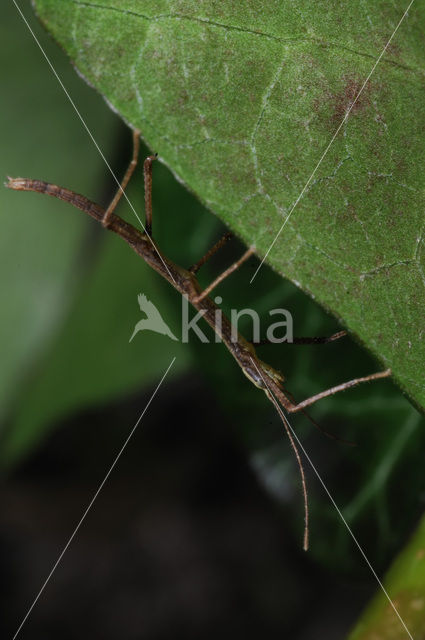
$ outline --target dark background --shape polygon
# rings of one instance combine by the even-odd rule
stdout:
[[[180,297],[147,268],[123,244],[62,203],[32,194],[19,194],[0,190],[2,225],[0,244],[3,266],[0,277],[4,308],[0,322],[1,454],[0,569],[3,575],[1,633],[12,637],[171,360],[176,362],[21,632],[22,637],[177,638],[242,637],[344,638],[378,586],[312,471],[306,466],[311,508],[311,550],[302,552],[303,511],[298,471],[284,431],[264,395],[247,381],[222,345],[177,344],[162,336],[141,334],[128,346],[128,339],[139,317],[136,295],[144,291],[178,334]],[[321,402],[310,414],[324,428],[357,444],[356,448],[324,437],[303,415],[290,420],[377,572],[381,574],[407,539],[423,509],[423,420],[390,382],[384,381]],[[106,205],[114,192],[114,182],[12,3],[6,3],[0,24],[3,98],[0,108],[1,173],[49,180],[78,190]],[[154,221],[157,243],[168,255],[186,267],[199,258],[226,229],[160,165],[154,167]],[[288,388],[299,400],[346,379],[380,368],[352,338],[325,346],[263,346],[260,357],[285,372]],[[251,288],[246,285],[258,263],[253,259],[218,290],[225,308],[253,307],[266,319],[269,308],[283,306],[292,311],[296,335],[329,335],[342,327],[293,286],[265,267]],[[37,24],[26,1],[21,6],[116,174],[122,176],[131,153],[131,137],[127,128],[78,77],[63,54]],[[234,239],[201,273],[205,285],[241,254],[245,248]],[[144,211],[141,171],[127,191],[138,212]],[[124,204],[118,212],[134,223],[132,211]]]

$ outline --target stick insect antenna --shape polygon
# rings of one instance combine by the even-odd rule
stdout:
[[[303,549],[307,552],[309,545],[309,516],[308,495],[304,469],[299,451],[294,440],[288,421],[282,409],[277,401],[271,392],[267,387],[266,394],[267,396],[273,404],[279,415],[284,426],[292,448],[296,457],[301,479],[304,502],[304,524]]]

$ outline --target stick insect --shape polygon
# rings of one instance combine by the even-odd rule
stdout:
[[[114,212],[134,172],[138,162],[140,139],[140,132],[133,129],[133,156],[117,192],[106,210],[99,205],[85,197],[72,191],[44,181],[21,178],[9,178],[5,186],[11,189],[21,191],[33,191],[49,195],[67,202],[89,215],[109,230],[121,237],[146,263],[164,278],[200,312],[205,320],[219,336],[246,376],[254,385],[263,391],[274,406],[284,426],[299,467],[304,503],[304,528],[303,547],[307,551],[309,543],[309,516],[307,488],[302,460],[284,411],[289,413],[302,412],[317,401],[353,387],[361,383],[391,376],[390,369],[348,381],[328,389],[297,403],[293,399],[283,387],[284,377],[281,373],[261,360],[257,355],[254,344],[245,339],[232,325],[229,319],[221,311],[209,295],[218,284],[235,271],[255,253],[255,245],[250,246],[243,255],[212,282],[206,289],[202,290],[197,278],[198,271],[225,243],[231,234],[227,234],[218,242],[196,263],[187,269],[177,265],[163,254],[154,243],[152,233],[152,164],[157,156],[148,156],[144,162],[145,225],[142,232],[118,216]],[[295,343],[324,343],[333,341],[345,335],[346,331],[341,331],[327,338],[306,338],[294,339]],[[216,322],[216,312],[220,313],[221,323]]]

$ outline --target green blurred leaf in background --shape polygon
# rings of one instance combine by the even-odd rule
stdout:
[[[425,633],[424,617],[425,611],[425,519],[422,519],[414,535],[393,564],[385,579],[384,586],[391,595],[394,605],[412,637],[416,640],[423,640]],[[347,640],[404,640],[407,636],[406,630],[394,610],[383,591],[379,591]]]
[[[0,376],[0,403],[3,426],[0,460],[7,467],[30,450],[53,423],[79,408],[119,397],[156,380],[174,355],[178,355],[173,373],[181,372],[188,364],[189,352],[178,345],[167,345],[164,338],[145,337],[129,347],[128,341],[138,316],[137,295],[141,291],[156,299],[165,312],[172,310],[157,285],[156,277],[121,244],[108,238],[88,220],[56,200],[34,196],[20,198],[6,189],[1,189],[2,231],[0,237],[2,261],[8,267],[0,271],[2,299],[0,346],[2,357]],[[3,153],[0,161],[1,175],[24,175],[63,184],[98,200],[110,197],[112,193],[104,163],[13,4],[3,7],[0,28],[1,59],[9,61],[2,68],[2,104],[0,126]],[[116,171],[123,171],[131,146],[122,144],[126,137],[124,127],[105,106],[101,98],[80,81],[63,55],[40,28],[36,20],[32,18],[31,25],[47,53],[54,57],[56,69],[77,105],[99,145],[114,166],[114,157],[124,156]],[[129,195],[140,211],[143,185],[140,179]],[[156,178],[166,191],[173,179],[163,170]]]

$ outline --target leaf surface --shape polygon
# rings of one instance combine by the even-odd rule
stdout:
[[[140,129],[146,142],[190,189],[262,256],[281,274],[295,282],[339,318],[374,353],[418,406],[425,406],[425,339],[424,322],[425,288],[423,139],[425,118],[423,52],[425,6],[415,3],[394,37],[354,106],[353,102],[405,11],[405,3],[372,2],[300,1],[243,2],[200,0],[102,0],[98,2],[35,0],[37,13],[68,53],[80,72],[98,89],[129,124]],[[352,111],[318,167],[319,161],[351,106]],[[296,202],[296,207],[282,230],[282,225]]]

